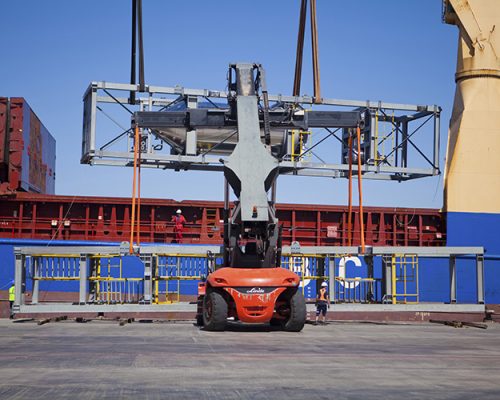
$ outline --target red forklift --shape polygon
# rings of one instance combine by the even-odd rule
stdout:
[[[350,129],[363,126],[365,118],[363,110],[343,111],[304,110],[297,97],[273,96],[271,105],[265,82],[264,70],[260,64],[238,63],[229,65],[228,79],[227,104],[197,104],[189,106],[190,95],[185,95],[187,105],[183,108],[172,106],[160,111],[135,112],[133,121],[138,127],[149,129],[172,147],[172,153],[179,157],[175,169],[189,169],[190,163],[197,163],[197,168],[225,172],[223,263],[217,270],[211,271],[199,287],[197,322],[207,330],[224,330],[229,319],[246,323],[270,323],[289,331],[301,331],[306,321],[306,306],[299,279],[295,273],[281,267],[281,229],[275,212],[276,180],[280,174],[299,174],[302,167],[289,155],[302,153],[304,141],[295,136],[312,128],[335,128]],[[220,153],[219,165],[208,165],[204,157],[209,151],[212,156]],[[196,91],[191,97],[214,95],[209,91]],[[230,188],[234,192],[235,200],[230,210]]]
[[[223,127],[234,126],[238,135],[236,144],[229,157],[222,160],[225,179],[224,235],[224,261],[221,267],[209,273],[207,279],[199,284],[197,322],[207,330],[215,331],[224,330],[229,319],[246,323],[269,323],[290,331],[297,332],[302,330],[306,320],[306,306],[299,278],[295,273],[281,267],[281,229],[275,214],[276,180],[279,174],[288,172],[282,163],[290,153],[299,154],[303,150],[289,148],[300,141],[288,140],[290,133],[307,130],[311,128],[332,127],[347,129],[365,127],[366,114],[361,110],[349,111],[306,111],[292,104],[276,101],[270,108],[263,67],[259,64],[238,64],[230,64],[228,76],[228,110],[225,115]],[[236,196],[233,208],[229,211],[229,186]]]
[[[216,331],[224,330],[229,319],[246,323],[268,323],[279,326],[288,331],[301,331],[306,321],[306,304],[300,285],[300,278],[295,273],[280,267],[281,253],[281,234],[274,208],[276,179],[279,173],[279,155],[272,146],[268,97],[263,68],[257,64],[231,64],[229,71],[229,84],[228,103],[237,127],[238,141],[229,158],[224,161],[225,189],[224,234],[224,264],[208,276],[199,286],[197,322],[207,330]],[[229,185],[238,199],[230,213],[229,207]],[[273,197],[270,201],[267,194],[271,190]]]

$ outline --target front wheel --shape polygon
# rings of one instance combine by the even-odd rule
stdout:
[[[203,325],[203,312],[204,296],[198,296],[197,303],[196,323],[196,325],[202,327]]]
[[[211,291],[205,295],[203,305],[203,321],[204,329],[210,331],[221,331],[225,329],[228,312],[228,306],[226,301],[223,296],[219,293],[215,291]]]
[[[289,317],[283,325],[284,331],[294,332],[298,332],[302,330],[304,326],[306,319],[306,306],[305,299],[301,290],[299,288],[289,300],[290,312]]]

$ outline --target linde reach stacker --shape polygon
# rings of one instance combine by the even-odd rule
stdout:
[[[189,108],[185,110],[146,111],[134,113],[136,127],[151,129],[161,136],[170,135],[177,129],[205,132],[235,129],[229,137],[237,134],[237,139],[228,158],[220,159],[226,181],[224,229],[224,261],[222,267],[208,274],[206,280],[199,285],[197,322],[207,330],[224,330],[228,318],[247,323],[269,323],[280,326],[287,331],[301,331],[306,321],[306,305],[302,290],[299,286],[300,278],[295,273],[280,267],[281,253],[281,230],[275,214],[275,183],[279,173],[281,159],[286,153],[286,148],[289,144],[285,137],[276,138],[293,130],[304,130],[317,127],[340,128],[364,128],[364,111],[316,111],[306,112],[290,103],[275,102],[271,109],[266,87],[264,70],[260,64],[237,63],[229,65],[227,103],[228,107],[220,109]],[[233,209],[229,210],[229,184],[237,198]]]
[[[316,28],[312,23],[314,96],[300,95],[300,83],[307,2],[302,0],[293,96],[268,94],[264,70],[260,64],[252,63],[229,64],[227,91],[146,85],[144,77],[144,60],[142,38],[141,0],[133,0],[131,84],[92,82],[85,91],[81,162],[88,165],[134,166],[129,254],[137,253],[134,240],[140,250],[140,167],[181,171],[218,171],[224,173],[224,231],[222,248],[207,250],[206,246],[186,247],[190,254],[198,254],[210,258],[208,276],[199,284],[197,322],[207,330],[224,330],[229,319],[249,323],[271,323],[289,331],[301,331],[306,319],[306,307],[299,276],[281,266],[281,227],[275,212],[276,182],[279,175],[290,175],[349,179],[349,211],[351,207],[353,173],[358,174],[359,209],[362,216],[361,178],[400,181],[439,175],[439,135],[440,107],[433,105],[415,105],[323,98],[320,93]],[[107,104],[117,104],[132,116],[132,126],[110,140],[108,135],[104,141],[95,125],[101,114],[123,129],[107,111]],[[152,261],[145,261],[144,304],[152,304]],[[422,148],[411,139],[425,124],[430,125],[433,145]],[[340,145],[340,153],[334,152],[331,141],[320,159],[312,150],[329,138],[336,139]],[[353,253],[351,211],[348,220],[344,222],[347,227],[348,252]],[[359,220],[360,244],[359,254],[365,255],[363,217]],[[326,136],[313,145],[307,143],[314,130],[326,132]],[[136,83],[136,40],[139,44],[139,84]],[[424,161],[410,159],[410,143]],[[390,134],[379,136],[380,124],[389,126]],[[237,198],[230,209],[230,187]],[[380,146],[389,137],[394,137],[395,144]],[[315,21],[315,2],[311,1],[311,14]],[[224,260],[216,270],[215,256]],[[307,158],[307,154],[314,154],[320,162]]]

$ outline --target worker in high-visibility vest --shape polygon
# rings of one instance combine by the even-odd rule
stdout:
[[[10,319],[13,319],[14,314],[13,313],[13,307],[15,299],[15,286],[14,281],[11,281],[11,285],[9,289],[9,295],[10,313]]]
[[[321,287],[317,295],[316,302],[316,316],[315,325],[319,324],[318,323],[320,314],[322,315],[322,323],[325,324],[326,322],[326,315],[327,311],[330,307],[330,300],[328,292],[328,285],[326,282],[322,282]]]

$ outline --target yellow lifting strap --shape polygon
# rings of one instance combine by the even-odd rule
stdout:
[[[357,150],[358,183],[359,214],[360,230],[360,241],[362,254],[364,253],[365,247],[364,218],[362,196],[362,180],[361,157],[361,132],[359,126],[356,128]],[[353,179],[352,169],[353,159],[352,161],[353,144],[351,132],[349,133],[348,142],[348,158],[349,166],[348,181],[349,179],[348,188],[348,221],[347,228],[348,246],[352,246],[352,177]]]

